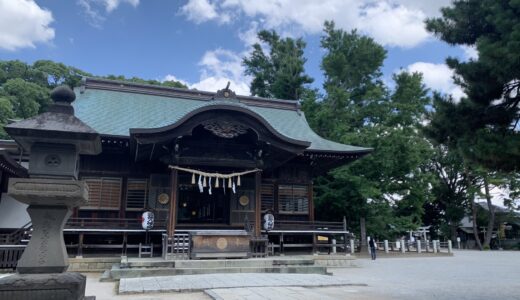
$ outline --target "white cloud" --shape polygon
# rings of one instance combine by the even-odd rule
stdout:
[[[50,42],[55,36],[55,29],[49,26],[53,21],[52,13],[49,10],[42,8],[32,0],[0,0],[0,48],[12,51],[22,48],[35,48],[35,43]]]
[[[479,55],[477,48],[474,46],[468,46],[464,45],[459,47],[463,50],[464,54],[466,60],[473,59],[478,59]]]
[[[140,0],[77,0],[77,4],[82,8],[87,20],[90,25],[97,28],[101,28],[103,23],[106,19],[106,15],[110,13],[119,7],[121,3],[126,3],[136,8],[139,4]],[[104,7],[105,12],[101,11],[100,7]]]
[[[220,2],[205,0],[189,0],[189,2],[181,8],[182,13],[190,20],[196,23],[219,20],[224,16],[236,18],[243,18],[249,22],[253,21],[258,23],[260,28],[275,29],[281,33],[301,35],[301,33],[314,34],[320,33],[326,20],[334,20],[338,27],[347,30],[357,29],[361,32],[373,37],[377,41],[385,46],[413,47],[429,39],[430,35],[424,27],[424,21],[426,17],[438,16],[438,9],[442,6],[449,4],[449,0],[434,1],[430,0],[417,1],[405,0],[382,0],[377,2],[370,0],[267,0],[258,1],[238,0],[225,0]],[[252,39],[240,37],[249,43]]]
[[[436,64],[424,62],[417,62],[406,67],[409,72],[419,72],[423,74],[423,78],[425,85],[432,89],[439,91],[443,93],[452,95],[455,101],[459,101],[465,95],[461,88],[454,83],[452,78],[454,74],[452,70],[448,66],[444,64]]]
[[[239,95],[250,95],[249,86],[251,79],[243,75],[243,67],[241,64],[242,59],[240,55],[232,51],[220,48],[205,52],[198,65],[201,67],[201,74],[198,82],[194,83],[190,83],[179,79],[173,75],[166,75],[162,81],[171,80],[179,81],[187,86],[191,89],[214,92],[225,87],[228,81],[230,82],[230,89],[234,90]]]
[[[168,74],[162,78],[161,81],[176,81],[181,83],[187,86],[191,85],[186,81],[182,79],[177,78],[176,76],[171,74]]]
[[[259,31],[258,26],[258,22],[254,21],[253,20],[250,24],[249,29],[239,32],[238,36],[241,41],[247,46],[252,46],[253,44],[260,43],[260,40],[257,33]]]
[[[232,79],[221,77],[210,76],[203,79],[197,83],[190,85],[190,87],[198,90],[214,92],[221,89],[225,88],[228,82],[230,82],[230,89],[234,91],[238,95],[250,95],[249,88],[248,84],[244,82],[238,82]]]
[[[127,3],[134,7],[136,7],[138,6],[140,1],[138,0],[97,0],[100,2],[104,5],[107,12],[110,12],[114,10],[122,3]]]
[[[441,13],[440,8],[450,6],[453,0],[394,0],[394,3],[399,4],[412,9],[420,10],[428,17],[440,17]]]
[[[228,13],[223,13],[219,14],[216,10],[216,5],[208,0],[189,0],[185,5],[180,8],[179,12],[184,15],[185,15],[187,19],[197,24],[212,20],[217,20],[221,23],[227,23],[232,19]]]
[[[376,4],[369,6],[364,10],[365,14],[359,18],[358,28],[372,36],[375,40],[384,45],[391,46],[399,46],[405,48],[414,47],[427,39],[430,35],[425,29],[424,24],[425,14],[419,10],[413,10],[403,6],[395,6],[385,2],[380,2]]]
[[[242,58],[238,53],[220,48],[214,50],[206,52],[199,63],[202,69],[201,74],[200,81],[190,86],[190,88],[195,88],[200,90],[215,91],[224,88],[229,80],[231,83],[231,89],[235,91],[237,94],[246,95],[250,95],[249,86],[251,79],[243,75],[244,71],[244,67],[242,65]]]

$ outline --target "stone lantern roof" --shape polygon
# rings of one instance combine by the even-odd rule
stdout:
[[[79,154],[88,154],[95,155],[101,152],[100,136],[96,131],[78,118],[74,116],[74,109],[71,104],[75,99],[75,93],[67,86],[60,86],[51,91],[51,97],[54,102],[46,112],[33,117],[10,124],[4,127],[6,131],[25,151],[30,151],[32,146],[36,143],[63,144],[75,145]]]

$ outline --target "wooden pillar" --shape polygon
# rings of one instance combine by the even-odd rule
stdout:
[[[78,257],[82,257],[83,245],[84,233],[79,233],[78,240],[78,248],[77,255]]]
[[[317,239],[316,234],[317,233],[313,232],[312,237],[312,254],[317,254]]]
[[[312,180],[311,182],[308,186],[308,200],[309,206],[308,204],[309,214],[309,219],[310,221],[314,221],[315,219],[314,214],[314,210],[313,191],[313,185]]]
[[[173,237],[175,230],[177,211],[177,200],[178,178],[178,172],[175,168],[171,170],[170,200],[169,214],[168,221],[168,225],[167,229],[168,237]]]
[[[126,256],[127,254],[127,246],[128,240],[127,235],[129,234],[125,231],[123,234],[123,256]]]
[[[261,173],[260,171],[255,173],[255,232],[254,232],[257,237],[261,235]]]
[[[127,192],[127,188],[128,178],[125,176],[124,178],[123,176],[121,188],[122,189],[121,194],[120,204],[119,213],[119,218],[121,219],[126,218],[125,211],[126,213],[126,208]]]

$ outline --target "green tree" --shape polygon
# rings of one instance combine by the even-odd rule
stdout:
[[[15,117],[22,118],[26,118],[31,117],[39,113],[44,111],[51,102],[50,98],[49,89],[46,88],[34,83],[26,81],[20,78],[8,79],[2,86],[2,91],[8,98],[12,104]]]
[[[434,154],[431,159],[430,164],[430,171],[435,180],[431,180],[433,200],[425,203],[425,219],[425,225],[432,225],[434,230],[439,229],[454,242],[456,241],[458,227],[465,214],[469,204],[467,195],[468,189],[463,160],[458,151],[454,151],[445,145],[434,143]]]
[[[32,66],[18,60],[6,61],[0,60],[0,85],[4,84],[4,83],[10,79],[14,79],[19,78],[24,80],[30,82],[43,86],[47,86],[47,79],[44,73],[40,71],[33,68]]]
[[[386,56],[386,50],[368,37],[359,35],[356,31],[348,32],[335,28],[333,22],[326,22],[322,45],[325,51],[322,66],[325,76],[324,88],[326,93],[322,99],[316,100],[316,92],[303,100],[303,107],[312,127],[323,136],[342,143],[373,147],[375,151],[366,157],[351,164],[337,169],[317,181],[316,188],[317,210],[320,217],[339,218],[342,214],[347,216],[351,226],[357,226],[355,219],[360,219],[360,227],[367,218],[367,229],[375,235],[401,234],[407,230],[414,229],[422,224],[423,204],[427,200],[429,175],[426,168],[431,151],[431,147],[418,130],[430,100],[420,74],[401,72],[393,77],[397,88],[390,92],[381,79],[381,67]]]
[[[9,119],[13,118],[14,116],[13,107],[11,101],[6,97],[4,97],[0,96],[0,124],[7,124]],[[4,131],[3,126],[1,127],[0,128],[0,138],[3,139],[9,138],[8,137],[7,133]]]
[[[142,84],[156,85],[161,86],[177,88],[186,88],[188,87],[184,84],[178,81],[172,81],[174,80],[168,81],[148,80],[137,77],[126,78],[124,75],[109,75],[101,78],[111,79],[112,80],[116,80],[135,83]]]
[[[269,31],[263,30],[257,33],[262,44],[258,43],[254,44],[250,56],[243,59],[243,64],[245,67],[245,74],[253,77],[250,89],[252,95],[269,98],[273,98],[299,100],[304,92],[305,85],[313,82],[312,78],[305,74],[304,65],[306,61],[303,55],[306,44],[302,39],[282,38],[274,31]],[[269,54],[264,53],[263,44],[269,49]]]
[[[49,88],[53,88],[59,85],[64,84],[69,86],[72,88],[79,86],[81,82],[82,77],[87,76],[92,76],[91,74],[74,67],[67,66],[62,63],[55,62],[50,60],[39,60],[34,63],[32,67],[36,70],[42,72],[46,76]]]
[[[450,6],[442,9],[442,17],[427,20],[426,28],[448,43],[454,45],[474,46],[478,51],[478,58],[463,62],[455,58],[447,58],[447,64],[456,72],[456,81],[464,90],[468,99],[459,105],[464,109],[457,109],[457,117],[465,120],[467,126],[452,133],[453,137],[470,147],[461,148],[466,158],[491,169],[516,170],[520,165],[520,134],[518,130],[520,94],[520,36],[520,2],[516,0],[456,0]]]

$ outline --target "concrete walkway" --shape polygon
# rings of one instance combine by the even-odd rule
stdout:
[[[151,293],[162,292],[190,292],[201,291],[209,289],[232,288],[263,287],[295,287],[293,286],[306,287],[342,286],[363,285],[365,284],[357,284],[352,281],[343,278],[324,275],[312,274],[290,274],[244,273],[233,273],[231,274],[219,274],[185,275],[135,278],[125,278],[120,280],[119,289],[119,294]]]

